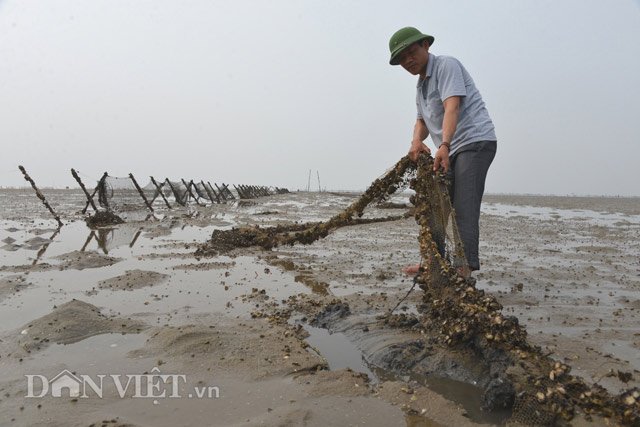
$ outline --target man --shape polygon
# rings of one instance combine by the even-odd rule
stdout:
[[[470,75],[457,59],[447,56],[437,56],[429,52],[435,38],[412,27],[405,27],[396,32],[389,41],[390,65],[400,65],[410,73],[419,76],[416,95],[417,117],[409,153],[410,158],[415,161],[421,152],[432,153],[423,141],[430,135],[437,149],[434,158],[434,170],[442,170],[449,175],[452,182],[450,194],[468,266],[458,271],[467,278],[472,270],[480,270],[478,251],[480,206],[483,194],[487,171],[495,156],[497,141],[493,125],[481,96]],[[416,274],[420,266],[413,266],[405,269],[408,274]]]

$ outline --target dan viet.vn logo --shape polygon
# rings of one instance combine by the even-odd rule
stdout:
[[[162,374],[158,367],[154,367],[149,374],[97,374],[91,375],[75,374],[66,369],[52,378],[37,374],[25,375],[27,382],[27,398],[41,398],[46,396],[80,398],[103,398],[104,390],[114,389],[118,397],[155,399],[170,398],[183,398],[216,399],[220,397],[220,389],[216,386],[193,386],[190,392],[185,392],[187,377],[183,374]]]

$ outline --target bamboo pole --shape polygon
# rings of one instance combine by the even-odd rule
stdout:
[[[190,187],[193,181],[190,181],[190,183],[185,183],[187,182],[183,179],[181,179],[183,183],[186,187],[188,192],[192,198],[193,198],[197,205],[201,205],[198,200],[194,195],[191,190]]]
[[[161,189],[161,188],[155,180],[153,176],[150,176],[151,181],[154,185],[164,201],[168,208],[171,209],[171,207],[168,201],[164,195]]]
[[[29,182],[36,193],[36,195],[57,221],[59,227],[61,227],[63,224],[59,217],[52,208],[46,200],[46,198],[42,194],[31,177],[28,174],[23,166],[20,165],[18,166],[24,177],[27,182]]]
[[[144,194],[142,190],[135,179],[132,173],[130,173],[129,176],[140,195],[144,201],[149,210],[152,212],[154,211],[153,208]]]
[[[225,192],[216,184],[218,183],[214,183],[214,184],[218,190],[218,192],[225,202],[226,202],[227,198],[227,196]]]
[[[195,192],[195,194],[193,194],[197,197],[196,202],[199,204],[197,205],[201,205],[199,202],[199,199],[202,198],[198,192],[195,184],[192,179],[191,181],[190,179],[189,186],[189,187],[193,189],[192,193],[192,195],[194,190]],[[206,206],[206,202],[204,205],[203,203],[202,206]]]
[[[216,201],[219,205],[220,202],[220,199],[218,195],[211,185],[209,181],[207,181],[207,183],[214,196],[216,197]]]
[[[230,200],[235,200],[235,196],[233,194],[230,190],[228,184],[226,184],[222,183],[223,189],[228,195]]]
[[[202,179],[200,183],[201,183],[205,191],[208,195],[212,204],[214,203],[214,198],[210,191],[207,187],[203,181]]]
[[[93,198],[98,191],[99,187],[99,183],[94,189],[91,195],[90,194],[90,199],[93,200]],[[87,210],[87,209],[90,205],[90,203],[88,199],[85,204],[85,206],[82,210],[82,214],[85,214]]]
[[[78,183],[85,195],[87,199],[96,213],[98,210],[92,198],[89,194],[85,186],[81,180],[75,169],[71,168],[71,173],[74,178]]]
[[[233,183],[233,187],[237,190],[236,191],[241,199],[245,199],[246,198],[244,194],[244,191],[240,188],[243,186],[239,185],[239,187],[234,184]]]

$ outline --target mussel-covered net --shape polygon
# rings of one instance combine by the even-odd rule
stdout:
[[[492,380],[485,390],[483,398],[486,408],[512,408],[512,422],[527,425],[567,425],[578,409],[586,418],[597,416],[625,425],[640,425],[640,390],[636,388],[627,389],[618,395],[613,395],[597,384],[588,384],[581,378],[571,374],[571,367],[542,353],[540,348],[529,344],[526,331],[514,316],[505,315],[499,302],[459,274],[459,267],[465,265],[464,254],[455,223],[455,213],[451,209],[446,182],[439,173],[433,173],[433,159],[422,154],[416,163],[404,157],[383,176],[375,180],[362,196],[343,211],[325,222],[266,228],[252,227],[214,232],[210,241],[200,247],[195,254],[199,256],[210,256],[240,247],[257,246],[267,249],[280,245],[297,243],[310,244],[340,227],[357,224],[368,204],[385,200],[399,189],[409,184],[415,193],[411,200],[415,207],[413,212],[420,229],[418,239],[423,268],[415,279],[423,292],[420,325],[442,345],[473,353],[489,366]]]

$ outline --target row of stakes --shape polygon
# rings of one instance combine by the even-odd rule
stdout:
[[[188,183],[183,179],[181,180],[189,195],[198,205],[203,206],[199,199],[207,199],[213,203],[225,203],[236,198],[227,185],[223,183],[221,187],[214,182],[217,192],[209,182],[205,184],[202,180],[200,183],[208,197],[200,195],[197,187],[192,180]],[[168,208],[172,208],[162,190],[163,186],[168,185],[178,204],[185,205],[186,203],[180,203],[181,198],[172,183],[167,178],[160,184],[151,176],[151,180],[157,191],[151,202],[147,197],[131,172],[129,177],[148,209],[152,212],[154,211],[152,204],[159,194]],[[100,211],[93,200],[97,193],[100,204],[110,211],[107,197],[101,197],[100,189],[104,187],[108,175],[105,171],[91,195],[75,170],[71,168],[71,174],[78,183],[88,201],[81,213],[85,213],[90,205],[96,212]],[[249,199],[278,194],[284,194],[290,192],[285,188],[245,185],[233,185],[240,199]],[[38,197],[49,211],[57,222],[60,228],[63,224],[59,215],[55,212],[30,176],[22,165],[18,166],[26,181],[28,181]]]

